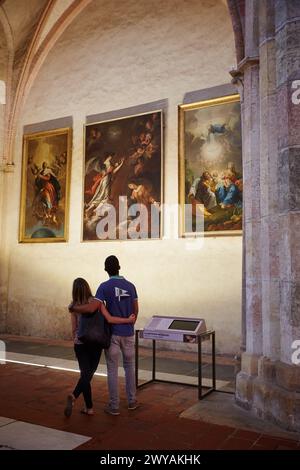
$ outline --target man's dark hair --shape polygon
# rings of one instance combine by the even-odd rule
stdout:
[[[105,259],[105,270],[108,274],[110,276],[118,275],[120,268],[119,261],[117,257],[113,255],[110,256]]]

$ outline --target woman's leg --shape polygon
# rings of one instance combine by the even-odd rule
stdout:
[[[74,397],[77,398],[82,392],[83,394],[87,410],[88,409],[91,409],[93,406],[91,394],[90,380],[91,380],[93,373],[91,369],[90,362],[90,354],[89,349],[86,345],[82,344],[83,345],[75,345],[75,350],[76,356],[78,360],[80,371],[81,373],[80,378],[73,392]]]
[[[96,372],[100,359],[102,351],[102,349],[97,346],[90,345],[87,347],[89,359],[89,369],[90,371],[89,382],[90,384],[92,380],[95,372]],[[82,410],[80,411],[84,414],[86,414],[93,415],[94,413],[92,407],[88,407],[86,404],[86,407]],[[92,391],[91,393],[91,397],[90,404],[92,404]],[[87,399],[86,402],[87,404]]]
[[[100,360],[102,352],[102,348],[101,348],[98,346],[91,346],[90,353],[90,366],[93,376],[96,371],[98,367]]]

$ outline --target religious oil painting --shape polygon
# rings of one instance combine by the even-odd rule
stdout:
[[[201,102],[179,106],[179,166],[180,170],[179,185],[179,190],[181,214],[181,236],[192,236],[197,234],[198,228],[196,223],[197,217],[202,217],[202,234],[207,235],[232,235],[241,234],[242,228],[243,195],[242,148],[240,106],[239,95],[233,95]]]
[[[71,128],[64,128],[55,130],[25,135],[23,141],[23,157],[20,226],[19,242],[60,242],[67,241],[68,234],[69,188],[71,161]]]
[[[154,112],[119,118],[112,120],[85,125],[85,151],[84,174],[83,203],[83,241],[107,240],[156,239],[161,237],[161,210],[163,180],[162,167],[163,163],[162,150],[162,110]]]

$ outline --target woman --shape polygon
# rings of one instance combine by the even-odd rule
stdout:
[[[74,342],[74,348],[80,370],[80,378],[73,392],[68,395],[64,413],[66,417],[70,417],[72,412],[75,401],[82,392],[85,402],[85,406],[81,412],[88,415],[94,415],[91,388],[90,383],[97,368],[101,357],[102,350],[99,346],[91,344],[83,344],[78,338],[78,333],[81,317],[81,315],[71,312],[72,335]],[[91,290],[87,282],[83,278],[78,278],[73,281],[72,300],[72,305],[78,305],[85,304],[93,300]],[[101,306],[101,313],[109,323],[119,324],[122,323],[132,323],[136,320],[134,314],[127,318],[115,317],[111,316],[103,303]]]
[[[61,195],[61,189],[60,184],[56,176],[50,167],[49,168],[47,162],[43,162],[41,169],[36,176],[35,184],[38,192],[37,193],[39,200],[43,207],[44,212],[43,223],[52,222],[57,225],[57,220],[56,215],[58,208],[59,202]]]

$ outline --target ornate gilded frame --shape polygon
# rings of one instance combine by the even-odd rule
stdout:
[[[84,154],[82,171],[83,176],[82,181],[82,200],[81,223],[81,242],[85,243],[100,242],[106,242],[104,243],[113,242],[136,241],[145,241],[162,239],[163,229],[163,225],[164,221],[163,216],[164,211],[162,209],[160,212],[160,234],[159,238],[140,238],[134,239],[128,238],[124,240],[122,239],[108,239],[104,240],[96,239],[84,239],[83,235],[84,233],[84,197],[85,181],[84,174],[85,176],[86,154],[86,135],[88,127],[106,123],[121,121],[125,119],[132,118],[149,115],[156,113],[160,113],[160,138],[161,160],[160,168],[161,176],[161,188],[160,192],[161,204],[161,208],[163,207],[164,199],[164,129],[164,114],[163,109],[155,109],[150,111],[108,119],[103,120],[99,121],[91,122],[84,124],[83,129],[84,136],[83,141],[83,156]]]
[[[190,110],[202,109],[215,106],[224,105],[231,103],[240,102],[240,98],[239,94],[232,95],[215,98],[189,104],[184,104],[178,105],[178,144],[179,152],[178,156],[179,174],[178,182],[179,192],[179,205],[180,209],[179,218],[180,223],[179,234],[182,237],[192,237],[199,236],[199,232],[185,232],[185,209],[184,211],[185,203],[185,161],[186,157],[185,150],[185,113]],[[202,235],[207,236],[239,236],[242,234],[242,230],[226,230],[222,231],[207,231],[201,232]]]
[[[69,216],[70,194],[70,183],[72,154],[72,128],[62,128],[48,131],[26,134],[23,137],[23,150],[22,167],[21,190],[20,210],[19,229],[19,243],[46,243],[67,242],[69,233]],[[64,216],[63,225],[63,235],[55,237],[43,237],[33,238],[26,235],[26,207],[28,204],[27,198],[28,190],[27,192],[28,184],[28,168],[29,170],[28,161],[28,145],[31,140],[39,140],[60,135],[67,135],[67,146],[66,150],[67,154],[67,159],[65,167],[64,199],[63,212]]]

